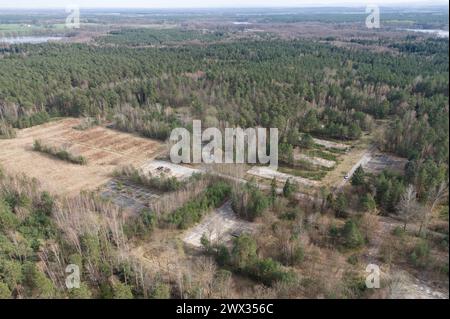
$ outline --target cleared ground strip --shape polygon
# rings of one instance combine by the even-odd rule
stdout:
[[[164,174],[166,176],[175,177],[180,180],[186,179],[192,176],[193,174],[202,172],[200,170],[184,166],[179,165],[164,161],[156,160],[152,160],[154,161],[149,161],[142,165],[141,168],[144,173],[154,175]]]
[[[334,142],[326,140],[319,139],[317,138],[313,138],[314,142],[315,143],[319,145],[323,146],[327,148],[332,148],[342,150],[346,150],[351,147],[347,145],[346,144]]]
[[[246,173],[256,176],[268,179],[272,179],[275,177],[278,182],[282,182],[284,183],[288,180],[286,179],[291,179],[296,182],[300,185],[309,186],[316,186],[319,184],[317,181],[313,181],[308,179],[296,176],[291,175],[276,171],[268,167],[264,167],[256,166],[252,168]]]
[[[210,213],[210,214],[203,218],[202,222],[194,227],[186,231],[182,238],[184,242],[195,247],[201,247],[201,238],[204,234],[212,242],[229,242],[234,236],[238,236],[242,233],[249,233],[254,231],[257,224],[248,222],[238,218],[233,211],[231,206],[231,202],[227,201],[224,205]]]

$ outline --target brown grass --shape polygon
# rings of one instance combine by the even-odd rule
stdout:
[[[136,136],[132,134],[114,131],[103,127],[96,127],[82,131],[72,129],[82,121],[78,119],[69,118],[17,131],[17,138],[9,140],[0,140],[0,161],[7,171],[14,173],[24,173],[41,181],[43,188],[57,194],[76,194],[81,190],[90,190],[95,189],[107,182],[116,167],[131,164],[139,166],[159,155],[165,148],[161,142]],[[32,151],[33,142],[36,138],[56,147],[64,145],[69,152],[75,152],[87,159],[88,165],[84,166],[75,165]],[[115,149],[113,142],[120,142],[120,152]]]

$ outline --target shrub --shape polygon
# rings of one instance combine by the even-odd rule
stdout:
[[[85,118],[77,125],[73,127],[73,129],[82,131],[87,130],[96,126],[100,123],[99,119],[90,117],[86,117],[88,118]]]
[[[74,288],[69,290],[69,297],[72,299],[91,299],[92,297],[92,293],[89,288],[85,283],[81,282],[79,288]]]
[[[339,193],[334,201],[332,201],[332,204],[335,211],[337,217],[345,217],[348,204],[347,199],[344,193]]]
[[[292,254],[292,264],[294,265],[298,265],[302,263],[304,259],[304,251],[303,247],[299,246],[295,248]]]
[[[4,231],[9,230],[13,230],[18,226],[19,222],[18,218],[17,217],[11,210],[11,209],[8,204],[1,199],[0,200],[0,230]]]
[[[181,229],[185,229],[200,221],[204,214],[212,208],[217,207],[224,202],[231,192],[231,187],[223,181],[219,181],[211,186],[202,194],[196,199],[188,202],[184,205],[168,215],[165,221],[176,226]]]
[[[112,288],[113,294],[113,298],[116,299],[133,299],[133,295],[130,286],[120,282],[116,282],[113,286]]]
[[[393,231],[393,234],[398,237],[402,237],[405,233],[404,228],[399,226],[396,226]]]
[[[307,149],[314,147],[315,143],[313,138],[310,134],[306,133],[304,134],[303,134],[300,140],[299,145],[303,148],[309,148]]]
[[[0,299],[7,299],[12,298],[10,288],[9,290],[8,285],[0,281]]]
[[[342,230],[342,234],[344,241],[344,245],[348,248],[357,248],[363,245],[364,243],[364,239],[357,225],[353,220],[348,220],[345,224]]]
[[[289,178],[288,178],[285,183],[285,184],[283,188],[283,196],[287,198],[291,197],[298,189],[298,185],[295,183],[291,183],[291,179]]]
[[[221,266],[223,266],[228,265],[231,261],[231,255],[229,249],[224,245],[219,245],[217,248],[216,259],[217,263]]]
[[[140,238],[147,236],[152,233],[156,224],[157,219],[154,213],[147,209],[143,209],[138,216],[129,218],[124,226],[124,231],[126,235],[130,238],[136,236]]]
[[[353,254],[347,258],[347,262],[351,264],[351,265],[355,265],[357,264],[359,260],[359,256],[357,254]]]
[[[234,190],[232,198],[232,205],[235,212],[241,217],[248,220],[253,221],[255,218],[260,217],[269,205],[269,201],[268,197],[263,194],[256,185],[254,185],[251,183],[246,183],[248,184],[242,187],[238,187]]]
[[[419,267],[424,267],[428,264],[430,253],[430,248],[427,241],[425,240],[421,240],[421,241],[417,243],[411,253],[410,258],[410,259],[414,266]]]
[[[365,182],[365,173],[362,167],[363,166],[359,166],[354,173],[351,180],[351,184],[354,186],[360,186],[364,184]]]
[[[374,197],[369,193],[365,193],[360,199],[360,205],[361,209],[365,211],[365,212],[370,211],[372,211],[376,209],[376,203]]]
[[[178,190],[184,186],[186,182],[179,181],[176,177],[172,177],[162,174],[158,176],[150,174],[146,174],[142,171],[135,168],[131,166],[127,166],[113,172],[116,178],[121,178],[132,182],[149,188],[153,188],[165,192],[174,191]]]
[[[39,298],[51,298],[55,297],[56,290],[51,280],[47,278],[45,274],[39,270],[37,268],[33,263],[27,262],[24,266],[24,270],[23,270],[25,277],[25,282],[31,290],[30,295]]]
[[[22,117],[17,121],[14,124],[15,127],[20,129],[25,128],[31,127],[37,125],[43,124],[47,122],[51,119],[49,114],[45,111],[40,111],[28,116]]]
[[[2,120],[0,120],[0,139],[8,139],[15,138],[16,136],[16,132],[12,126],[8,123]]]
[[[158,283],[153,290],[151,294],[151,298],[156,299],[169,299],[171,296],[170,290],[170,286],[164,283]]]
[[[252,267],[248,269],[250,276],[258,280],[267,285],[270,285],[277,281],[283,281],[287,276],[287,272],[284,271],[279,263],[270,258],[266,258],[268,259],[257,260]]]
[[[234,239],[233,246],[231,254],[231,261],[234,267],[239,270],[244,272],[256,262],[257,258],[256,248],[257,249],[255,240],[247,234],[244,234]]]
[[[76,164],[81,165],[85,165],[87,164],[87,160],[82,156],[77,156],[70,153],[66,150],[64,149],[60,149],[50,146],[45,145],[39,140],[35,140],[34,143],[33,148],[35,151],[45,153],[65,161]]]

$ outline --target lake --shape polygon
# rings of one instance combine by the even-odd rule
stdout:
[[[51,41],[59,41],[63,39],[62,37],[48,36],[24,36],[20,37],[6,37],[0,38],[0,43],[15,44],[19,44],[30,43],[32,44],[43,43]]]

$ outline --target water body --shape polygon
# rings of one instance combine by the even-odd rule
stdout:
[[[440,38],[449,38],[449,31],[442,30],[436,29],[404,29],[407,31],[424,33],[431,34],[435,35]]]
[[[43,43],[51,41],[59,41],[63,39],[63,37],[47,36],[24,36],[20,37],[6,37],[0,38],[0,43],[13,44],[19,44],[30,43],[32,44]]]

